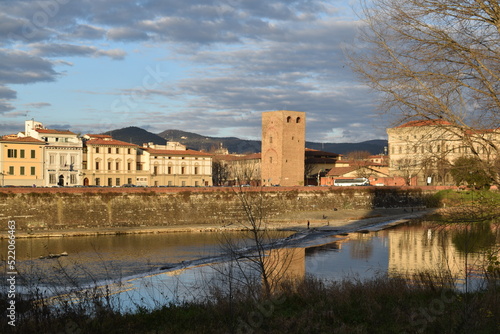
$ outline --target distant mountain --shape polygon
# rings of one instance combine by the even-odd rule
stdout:
[[[367,151],[374,155],[384,153],[384,149],[388,146],[387,140],[372,140],[358,143],[324,143],[306,142],[306,147],[308,148],[320,150],[335,153],[344,154],[355,151]]]
[[[158,134],[154,134],[138,127],[129,127],[107,132],[105,134],[112,135],[113,138],[123,141],[133,143],[140,146],[144,143],[151,142],[161,145],[164,145],[166,141],[172,141],[179,142],[186,146],[190,149],[208,151],[214,148],[222,146],[228,149],[230,153],[256,153],[261,151],[261,142],[256,140],[246,140],[233,137],[214,137],[204,136],[194,133],[178,130],[167,130]],[[384,153],[384,149],[387,145],[387,140],[372,140],[358,143],[326,143],[306,142],[306,147],[333,153],[344,154],[355,151],[368,151],[372,154],[377,154]]]
[[[188,132],[177,130],[167,130],[157,134],[169,141],[177,141],[193,149],[198,150],[210,151],[213,148],[217,148],[221,146],[228,149],[229,153],[255,153],[261,151],[261,142],[256,140],[244,140],[233,137],[210,137]]]
[[[157,135],[147,131],[141,128],[132,126],[133,127],[128,127],[120,129],[110,131],[103,133],[107,135],[111,135],[115,139],[134,144],[141,146],[145,143],[153,142],[153,143],[161,145],[165,145],[166,140]]]

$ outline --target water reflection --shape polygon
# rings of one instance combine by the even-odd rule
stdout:
[[[180,233],[172,234],[72,238],[18,240],[20,266],[34,267],[51,272],[52,282],[62,282],[62,268],[67,273],[84,267],[86,273],[98,278],[117,278],[142,273],[141,277],[127,279],[121,284],[113,285],[115,297],[120,299],[121,306],[129,300],[129,305],[136,305],[138,300],[144,301],[150,298],[155,302],[167,302],[185,299],[200,298],[207,295],[207,286],[221,284],[231,275],[235,275],[235,262],[210,263],[210,256],[220,253],[221,238],[215,233]],[[445,270],[463,281],[467,274],[480,274],[485,257],[485,250],[495,245],[498,254],[500,242],[498,225],[470,225],[466,227],[458,225],[438,226],[432,223],[408,223],[384,230],[368,233],[357,233],[319,238],[316,246],[301,247],[276,249],[269,252],[265,260],[265,268],[271,281],[278,282],[284,279],[302,280],[308,274],[324,280],[337,280],[355,276],[361,279],[368,279],[380,273],[392,276],[410,276],[415,273],[425,271],[438,274]],[[244,270],[242,274],[259,280],[258,274],[248,261],[243,260],[237,265]],[[39,260],[37,256],[66,251],[71,255],[57,260]],[[195,267],[181,267],[178,262],[197,259],[204,257],[206,261]],[[160,267],[168,268],[171,263],[172,269],[157,273]],[[156,269],[155,274],[145,275],[149,268]],[[236,233],[234,237],[243,238],[242,234]],[[5,241],[1,241],[0,246],[5,248]]]

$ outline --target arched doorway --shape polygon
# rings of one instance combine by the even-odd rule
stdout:
[[[64,186],[64,176],[62,175],[59,176],[58,185],[60,186]]]
[[[89,186],[89,179],[88,178],[84,178],[83,183],[84,186]]]

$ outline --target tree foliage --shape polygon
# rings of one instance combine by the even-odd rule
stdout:
[[[450,172],[457,185],[464,183],[475,187],[476,188],[481,188],[489,186],[491,182],[491,179],[486,171],[484,171],[481,162],[477,158],[471,157],[461,157],[456,160],[451,168]]]
[[[498,157],[500,143],[491,134],[493,129],[499,134],[500,118],[500,6],[497,1],[475,0],[374,0],[363,4],[365,18],[358,49],[349,51],[352,67],[368,85],[380,93],[382,110],[396,112],[400,122],[418,119],[442,119],[452,124],[447,129],[457,135],[476,157],[480,157],[484,170],[490,159],[479,155],[477,146],[485,147]],[[498,181],[499,176],[491,175]]]

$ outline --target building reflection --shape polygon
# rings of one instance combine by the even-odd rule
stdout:
[[[389,233],[389,261],[388,274],[394,276],[407,276],[417,273],[426,272],[436,275],[448,273],[459,280],[463,280],[471,275],[480,274],[485,263],[486,252],[498,242],[498,238],[492,230],[492,226],[475,224],[470,226],[459,225],[461,224],[442,226],[426,224],[422,226],[409,226],[399,227],[397,232]]]

